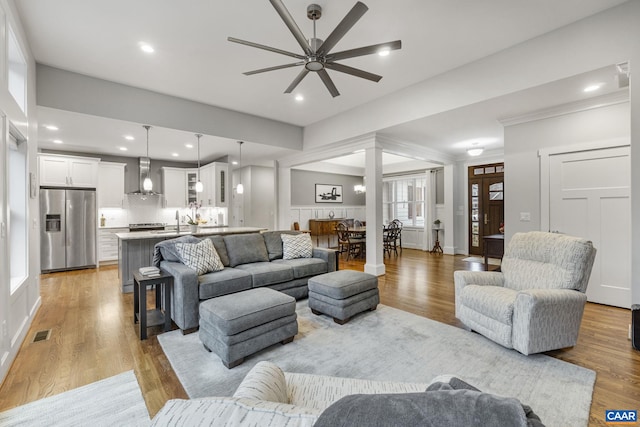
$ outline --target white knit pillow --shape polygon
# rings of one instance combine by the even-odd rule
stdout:
[[[281,234],[281,238],[283,242],[283,259],[310,258],[312,257],[312,242],[310,234],[306,233],[299,234]]]
[[[213,271],[221,271],[224,267],[216,250],[211,240],[206,238],[197,243],[176,243],[175,246],[179,257],[183,264],[195,270],[199,276],[200,275]]]

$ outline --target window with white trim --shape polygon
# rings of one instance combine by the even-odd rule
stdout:
[[[423,227],[425,214],[426,180],[425,176],[421,175],[419,176],[412,176],[385,178],[383,180],[382,194],[383,204],[383,222],[388,223],[395,219],[399,219],[403,224],[403,226],[416,227]]]
[[[16,138],[12,132],[9,137],[8,152],[8,168],[7,175],[9,203],[9,248],[11,289],[12,293],[23,283],[27,276],[27,262],[28,256],[27,245],[28,239],[27,228],[27,205],[29,190],[27,175],[27,144],[25,140]]]

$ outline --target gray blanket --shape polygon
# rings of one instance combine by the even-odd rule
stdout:
[[[529,407],[523,405],[516,399],[497,396],[481,392],[458,379],[446,383],[434,383],[423,393],[352,395],[344,397],[333,404],[321,414],[314,427],[390,427],[394,426],[403,427],[411,426],[432,427],[471,427],[475,426],[482,427],[544,427],[540,420]]]
[[[175,243],[196,243],[200,241],[200,239],[191,235],[186,235],[180,237],[159,242],[154,246],[154,250],[152,264],[157,267],[160,267],[160,262],[163,260],[175,262],[181,262],[175,247]]]

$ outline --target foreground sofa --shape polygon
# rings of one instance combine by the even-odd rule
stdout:
[[[299,231],[269,231],[261,233],[217,235],[200,238],[188,235],[160,242],[155,245],[153,263],[174,276],[172,299],[172,318],[176,324],[184,333],[193,330],[199,326],[199,303],[208,299],[264,286],[284,293],[298,299],[306,298],[308,294],[307,282],[310,277],[336,270],[336,255],[334,250],[323,248],[309,248],[309,257],[290,259],[284,259],[282,235],[301,235]],[[183,264],[175,244],[184,243],[199,243],[205,239],[210,239],[223,267],[221,270],[198,275],[194,269]]]
[[[187,400],[177,399],[169,400],[152,420],[152,426],[186,426],[201,425],[230,427],[235,426],[255,426],[318,427],[392,425],[450,426],[457,425],[471,426],[530,427],[544,426],[529,407],[522,405],[517,399],[501,397],[480,392],[457,378],[447,375],[437,377],[428,383],[409,383],[343,378],[309,374],[286,373],[273,363],[264,361],[258,363],[246,376],[232,397],[212,397]]]
[[[455,293],[455,314],[466,326],[505,347],[514,349],[526,355],[573,346],[576,344],[584,307],[587,299],[585,295],[596,253],[593,243],[584,239],[556,233],[534,231],[525,233],[515,233],[507,245],[501,266],[501,272],[467,271],[454,271]]]

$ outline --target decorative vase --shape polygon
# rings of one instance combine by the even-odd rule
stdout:
[[[191,234],[192,233],[196,233],[198,230],[198,225],[196,224],[191,224],[189,225],[190,229]]]

